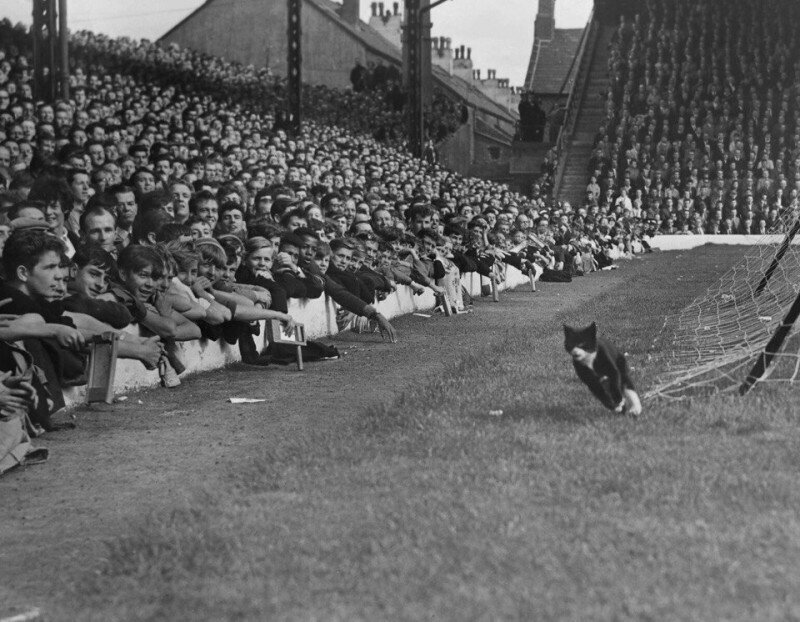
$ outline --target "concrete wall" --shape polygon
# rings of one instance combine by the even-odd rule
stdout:
[[[454,133],[439,144],[437,148],[441,165],[446,167],[462,175],[469,175],[473,156],[473,130],[471,122],[463,125]]]
[[[780,235],[769,235],[765,236],[759,235],[659,235],[647,240],[652,247],[665,251],[680,250],[686,250],[709,244],[734,245],[779,244],[786,236]],[[794,245],[800,244],[800,240],[795,240]]]
[[[336,305],[329,297],[307,300],[291,299],[288,312],[300,323],[305,325],[307,338],[320,338],[334,335],[338,332],[336,322]],[[181,360],[186,364],[188,374],[217,369],[241,359],[237,346],[231,346],[224,342],[199,341],[179,343]],[[430,312],[436,305],[431,289],[416,297],[408,286],[399,286],[397,290],[375,306],[383,315],[390,319],[417,311]],[[146,371],[139,361],[119,360],[117,364],[115,383],[115,394],[120,395],[127,391],[159,386],[159,377],[157,371]],[[528,277],[512,267],[507,267],[505,281],[498,289],[503,290],[529,283]],[[462,283],[472,297],[480,296],[482,282],[489,283],[488,279],[483,278],[476,274],[469,274],[462,277]],[[83,387],[72,387],[65,394],[68,405],[75,406],[84,401],[85,391]],[[260,337],[255,338],[261,346],[265,345],[265,330],[262,322]],[[138,332],[138,327],[132,326],[127,328],[131,332]]]

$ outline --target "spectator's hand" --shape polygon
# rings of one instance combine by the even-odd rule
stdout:
[[[20,318],[20,316],[13,314],[0,314],[0,328],[7,328],[11,327],[14,322]]]
[[[154,304],[160,316],[166,317],[170,315],[172,311],[172,306],[166,296],[159,294],[155,296]]]
[[[294,271],[295,267],[291,256],[284,252],[280,252],[275,255],[274,262],[276,269],[283,270],[289,270]]]
[[[52,327],[54,337],[61,346],[73,350],[79,350],[85,347],[85,340],[82,334],[77,329],[67,326],[58,324],[54,324]]]
[[[395,330],[389,321],[380,313],[376,313],[374,317],[378,325],[382,339],[387,340],[387,339],[392,343],[396,343],[397,339]]]
[[[18,387],[11,388],[5,384],[12,377],[10,372],[3,372],[0,376],[0,413],[4,413],[9,414],[16,410],[27,410],[32,403],[32,401],[29,397],[27,389],[22,389]]]
[[[443,294],[445,291],[443,287],[438,286],[435,284],[431,283],[429,287],[437,294]]]
[[[142,361],[148,369],[156,369],[159,361],[161,357],[164,353],[164,349],[158,336],[154,336],[147,339],[143,343],[143,350],[144,360]]]
[[[288,333],[293,333],[296,326],[295,322],[291,316],[285,313],[284,316],[281,320],[285,330]]]
[[[269,308],[271,304],[272,300],[271,295],[269,291],[265,289],[253,289],[253,296],[257,304],[262,304],[265,308]]]
[[[38,402],[38,396],[33,386],[27,376],[21,375],[11,375],[11,372],[5,372],[0,379],[0,382],[9,390],[11,394],[26,400],[35,407]]]
[[[413,293],[416,295],[420,295],[424,293],[425,289],[424,287],[418,284],[414,283],[412,283],[411,288],[412,286]]]
[[[194,294],[199,297],[203,293],[210,291],[212,287],[212,284],[208,278],[204,276],[199,276],[192,285],[191,289]]]

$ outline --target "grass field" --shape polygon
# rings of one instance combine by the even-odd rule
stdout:
[[[73,620],[264,620],[568,619],[573,620],[763,620],[800,618],[800,439],[796,401],[798,389],[789,385],[758,389],[746,398],[717,398],[676,404],[646,403],[644,416],[637,421],[602,411],[575,377],[561,343],[561,322],[583,325],[596,319],[602,332],[629,352],[635,376],[654,377],[658,370],[644,370],[648,349],[665,313],[680,308],[743,251],[707,247],[680,254],[663,254],[621,266],[626,278],[553,316],[531,306],[509,305],[500,336],[487,342],[476,332],[473,351],[448,362],[444,372],[360,411],[337,427],[304,429],[240,460],[220,484],[196,491],[187,501],[137,519],[126,533],[111,540],[101,567],[77,575],[62,599]],[[570,286],[545,285],[580,292],[580,281]],[[419,350],[419,365],[426,365],[426,350]]]

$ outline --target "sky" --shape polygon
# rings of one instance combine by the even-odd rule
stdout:
[[[465,45],[472,48],[472,58],[476,68],[497,70],[497,78],[509,78],[512,86],[522,85],[526,72],[532,46],[534,21],[539,0],[450,0],[432,10],[433,35],[451,37],[453,46]],[[68,0],[69,28],[73,30],[88,29],[114,36],[128,36],[155,40],[205,1],[203,0]],[[586,24],[594,0],[556,0],[556,28],[581,28]],[[14,22],[31,23],[32,0],[0,0],[0,17],[7,17]],[[362,19],[369,20],[371,0],[361,0]],[[388,9],[393,0],[384,0]]]

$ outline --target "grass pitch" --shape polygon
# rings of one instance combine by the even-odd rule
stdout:
[[[554,317],[520,304],[508,305],[505,336],[487,344],[476,333],[474,352],[449,364],[445,372],[385,403],[377,403],[332,432],[301,432],[237,466],[222,489],[207,490],[185,505],[152,514],[109,543],[107,560],[98,572],[82,578],[68,597],[71,612],[81,619],[260,620],[526,619],[531,620],[794,619],[800,616],[800,441],[795,386],[759,388],[746,398],[716,398],[680,404],[647,403],[640,421],[603,411],[576,378],[562,345],[561,322],[583,325],[596,320],[602,333],[629,352],[635,378],[641,376],[648,349],[665,313],[680,308],[742,253],[741,249],[707,247],[680,254],[666,254],[623,265],[627,281]],[[544,285],[579,293],[581,280],[570,286]]]

